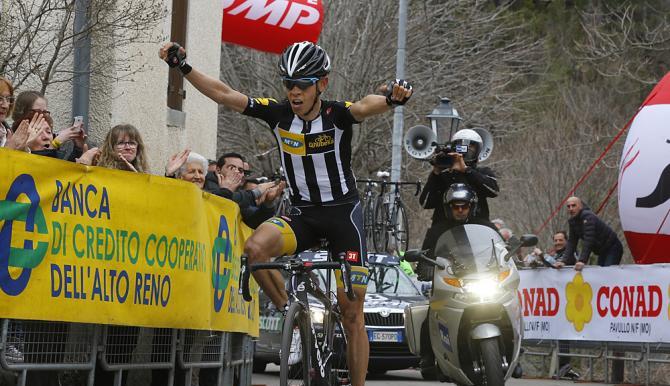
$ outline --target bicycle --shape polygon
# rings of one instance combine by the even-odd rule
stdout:
[[[350,301],[355,299],[350,276],[350,267],[342,253],[337,256],[337,261],[315,262],[303,262],[297,254],[286,260],[279,262],[261,263],[253,264],[249,267],[246,256],[242,257],[239,291],[246,301],[250,301],[249,278],[251,272],[264,269],[279,269],[288,272],[287,289],[289,300],[282,331],[280,358],[280,385],[331,386],[349,384],[348,367],[346,363],[346,338],[341,320],[341,313],[331,286],[331,274],[326,274],[325,293],[319,286],[316,277],[312,271],[316,269],[332,270],[337,269],[341,270],[345,293]],[[323,305],[322,314],[319,307],[310,307],[308,295]],[[296,333],[299,338],[293,338]]]
[[[405,206],[401,199],[399,187],[403,185],[415,185],[416,189],[415,196],[419,194],[421,189],[421,182],[392,182],[384,181],[381,185],[380,193],[378,199],[375,209],[375,222],[373,236],[375,248],[377,252],[389,252],[389,241],[393,242],[392,246],[398,253],[403,254],[408,248],[409,237],[408,222]],[[394,186],[395,188],[392,193],[384,191],[388,185]]]
[[[358,182],[364,182],[365,186],[362,198],[364,226],[364,231],[366,235],[366,244],[370,249],[374,244],[374,235],[373,237],[375,221],[375,209],[377,201],[377,195],[375,188],[384,181],[367,179]]]

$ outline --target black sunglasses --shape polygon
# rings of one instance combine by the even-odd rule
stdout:
[[[291,90],[296,86],[303,91],[307,89],[318,82],[319,78],[312,77],[304,78],[300,78],[294,79],[286,77],[282,77],[283,83],[287,90]]]

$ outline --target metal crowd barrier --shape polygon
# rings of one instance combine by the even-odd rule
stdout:
[[[4,319],[1,324],[0,345],[0,367],[17,375],[16,385],[23,386],[28,382],[44,385],[49,377],[57,378],[60,371],[76,371],[86,374],[86,385],[93,386],[96,369],[112,372],[106,375],[114,378],[114,385],[121,385],[125,373],[132,370],[151,370],[153,376],[165,381],[166,386],[177,384],[190,386],[196,369],[213,385],[237,385],[248,386],[251,382],[253,354],[253,341],[250,336],[240,333],[99,325],[42,321]],[[67,382],[60,380],[61,386],[68,386]],[[129,378],[127,385],[133,386]]]
[[[523,340],[524,351],[523,355],[543,357],[543,364],[547,357],[550,361],[548,376],[552,377],[557,371],[559,357],[581,358],[588,360],[588,381],[594,381],[594,361],[603,361],[604,379],[605,384],[610,382],[610,362],[616,360],[621,360],[625,362],[631,362],[633,370],[627,373],[632,383],[638,384],[638,369],[640,365],[644,370],[644,385],[648,386],[652,384],[659,385],[658,381],[652,381],[651,369],[654,364],[670,364],[670,343],[640,343],[618,342],[582,341],[568,341],[570,348],[567,352],[559,352],[559,340]],[[661,380],[661,385],[670,385],[670,378]],[[578,353],[574,350],[590,351],[588,353]]]

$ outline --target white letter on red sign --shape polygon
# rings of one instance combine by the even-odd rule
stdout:
[[[316,9],[306,5],[298,3],[292,2],[287,14],[280,25],[281,28],[290,29],[297,23],[304,25],[309,25],[317,23],[319,19],[319,13]],[[307,14],[303,16],[300,15],[304,12]]]
[[[247,0],[229,12],[232,15],[237,15],[247,10],[248,10],[244,18],[251,20],[257,20],[269,14],[270,16],[266,19],[265,24],[277,25],[284,13],[288,5],[287,0],[276,0],[268,5],[266,0]]]

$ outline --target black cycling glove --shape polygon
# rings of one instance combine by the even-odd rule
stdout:
[[[412,85],[408,81],[401,79],[395,79],[394,81],[390,81],[387,86],[386,97],[386,102],[389,106],[396,105],[403,105],[411,98],[407,96],[400,101],[392,100],[391,97],[393,93],[393,88],[396,84],[412,91]]]
[[[186,61],[186,53],[180,51],[181,46],[177,43],[173,43],[172,47],[168,48],[167,57],[165,60],[171,68],[177,68],[185,75],[191,72],[192,68]]]

